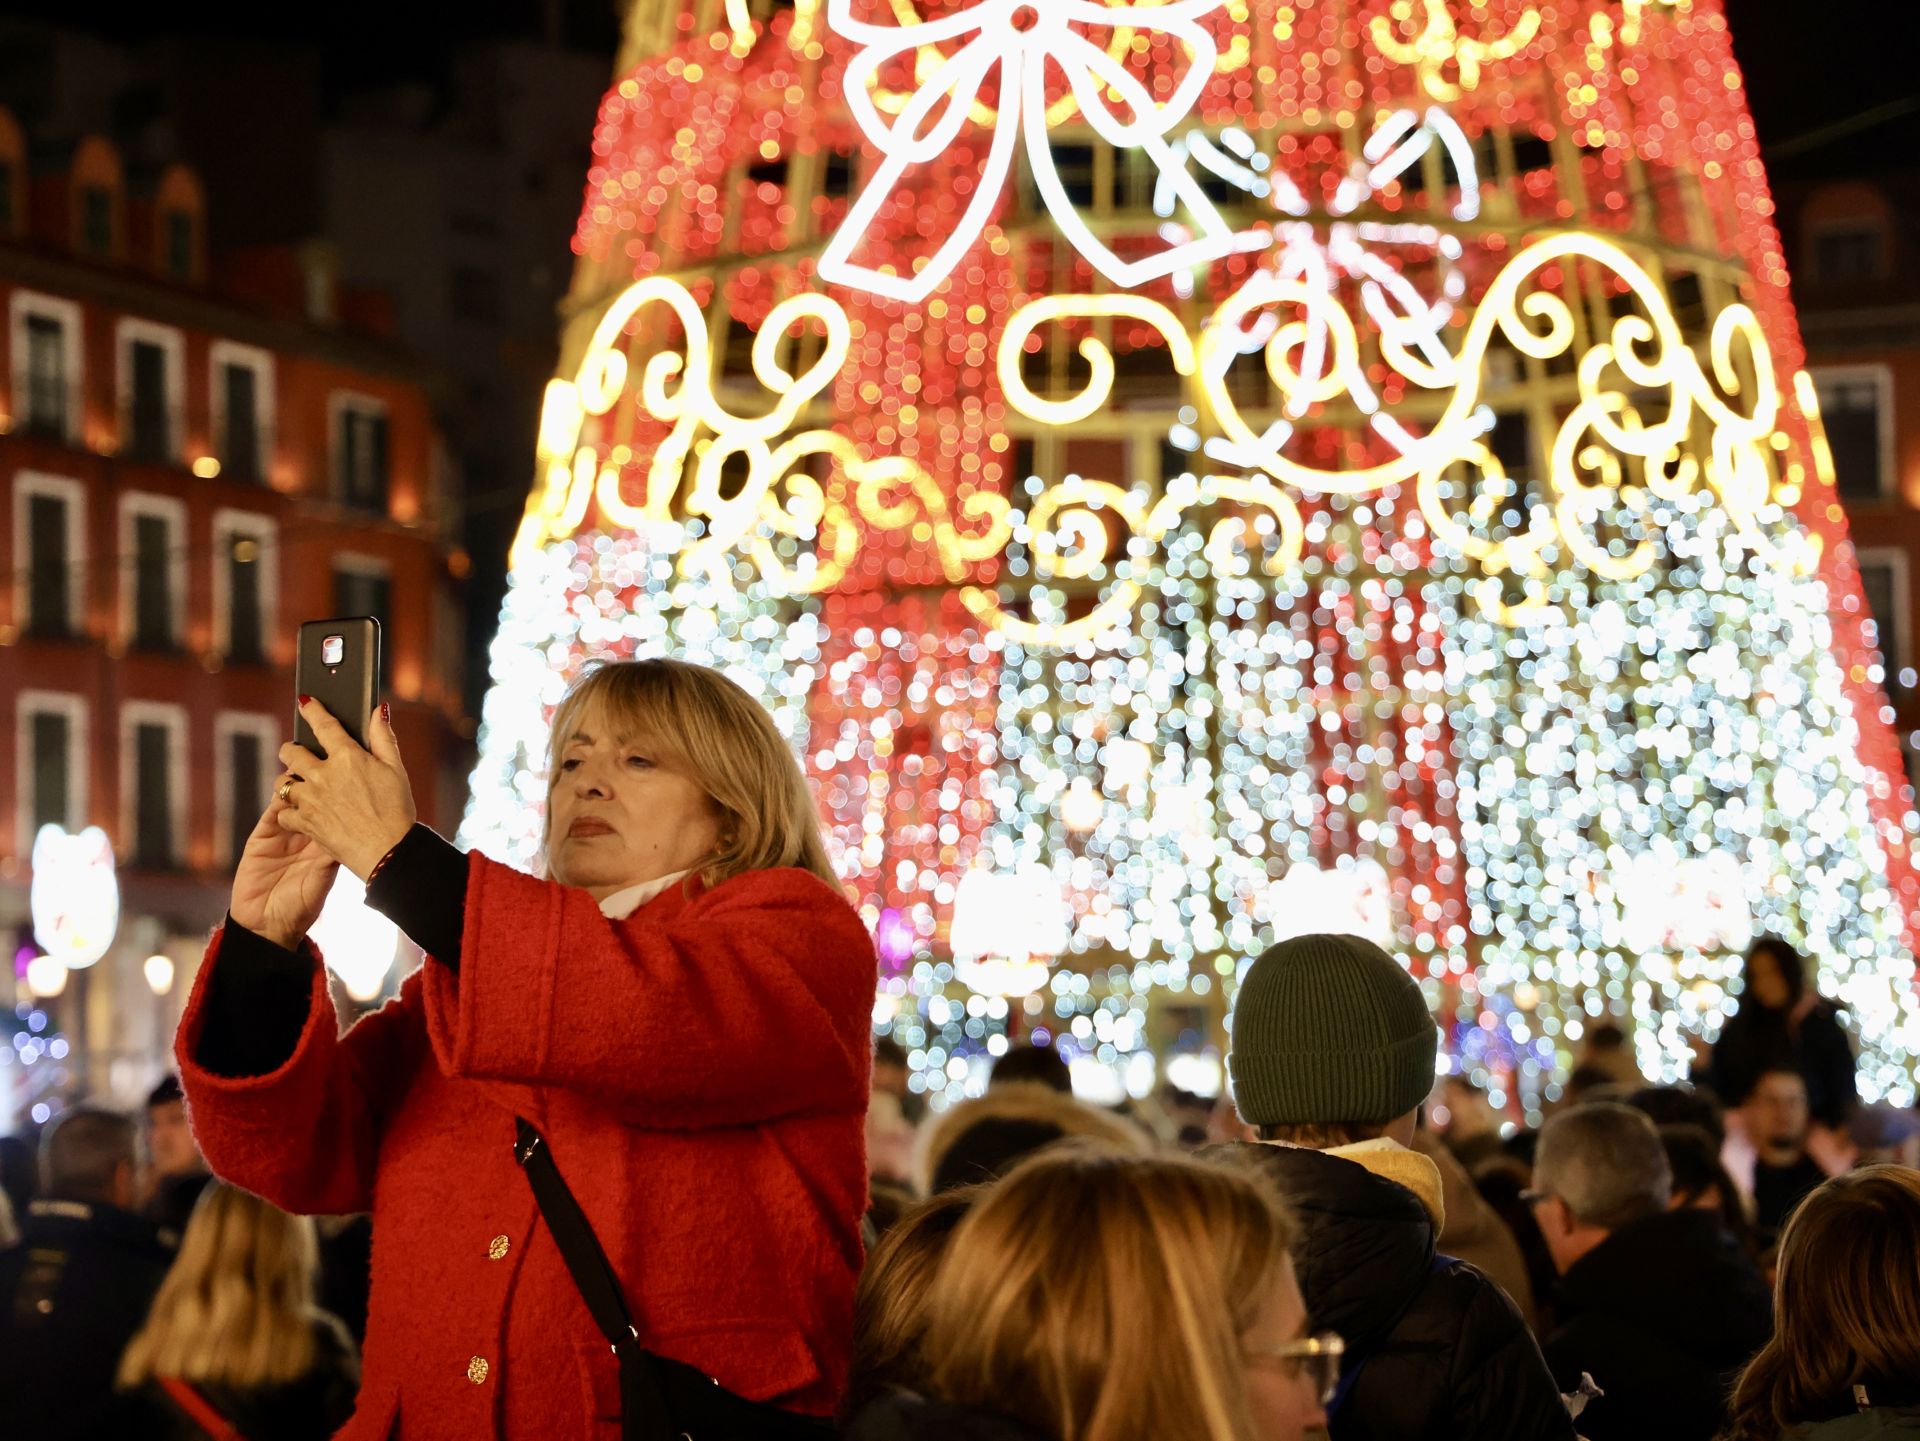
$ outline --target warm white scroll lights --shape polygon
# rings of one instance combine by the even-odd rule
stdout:
[[[369,1002],[379,997],[396,954],[399,932],[394,923],[365,904],[365,886],[343,867],[337,874],[318,921],[311,933],[327,967],[339,976],[349,996],[357,1002]]]
[[[894,27],[855,20],[851,0],[828,0],[829,24],[861,47],[844,69],[844,91],[850,113],[881,160],[818,262],[821,279],[910,304],[926,299],[976,243],[1004,192],[1017,148],[1024,144],[1034,184],[1060,231],[1092,266],[1121,289],[1136,286],[1242,250],[1266,248],[1266,234],[1235,234],[1183,164],[1169,136],[1184,123],[1214,72],[1218,49],[1199,19],[1218,9],[1224,0],[1176,0],[1163,4],[1103,4],[1093,0],[986,0],[933,20]],[[1067,194],[1052,159],[1048,73],[1065,74],[1073,106],[1097,134],[1114,148],[1144,151],[1191,221],[1191,230],[1163,251],[1128,261],[1095,234]],[[989,129],[979,182],[942,244],[909,275],[853,259],[886,205],[921,167],[940,162],[981,128]],[[1189,64],[1172,94],[1160,101],[1127,69],[1123,52],[1094,43],[1074,25],[1108,37],[1124,31],[1163,35],[1185,48]],[[920,59],[918,84],[892,119],[883,116],[874,96],[882,68],[911,53]],[[981,99],[996,77],[994,108]],[[957,40],[960,46],[948,55],[935,47]]]
[[[1032,994],[1046,984],[1054,960],[1069,948],[1068,918],[1058,882],[1045,867],[1029,864],[1007,872],[980,867],[966,873],[956,889],[950,938],[957,978],[978,995],[1018,999]]]

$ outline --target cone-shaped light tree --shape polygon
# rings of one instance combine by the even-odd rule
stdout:
[[[497,642],[466,840],[508,860],[535,859],[550,707],[590,658],[668,652],[721,667],[765,701],[804,758],[842,875],[877,932],[884,967],[875,1020],[906,1044],[929,1092],[953,1093],[1013,1029],[1051,1032],[1091,1079],[1206,1084],[1239,969],[1275,936],[1319,928],[1369,933],[1408,960],[1449,1030],[1448,1061],[1535,1114],[1585,1027],[1624,1022],[1649,1073],[1674,1075],[1738,1003],[1739,952],[1763,930],[1803,946],[1856,1029],[1866,1095],[1914,1095],[1914,809],[1801,348],[1765,179],[1720,0],[799,0],[647,0],[598,123],[561,353]]]

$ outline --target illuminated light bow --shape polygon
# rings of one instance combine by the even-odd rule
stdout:
[[[1181,164],[1167,135],[1183,123],[1216,69],[1217,47],[1198,19],[1220,7],[1224,0],[1175,0],[1166,4],[1105,4],[1095,0],[985,0],[932,21],[885,27],[853,19],[852,0],[829,0],[829,25],[863,47],[847,64],[843,84],[848,110],[882,160],[819,260],[821,279],[912,304],[930,295],[977,241],[1002,194],[1023,136],[1033,179],[1058,228],[1085,259],[1117,286],[1127,289],[1242,249],[1265,247],[1266,235],[1237,235]],[[1079,111],[1098,135],[1117,149],[1142,150],[1160,168],[1194,220],[1195,237],[1151,256],[1127,261],[1094,234],[1068,197],[1053,162],[1046,91],[1049,65],[1064,73]],[[982,124],[981,93],[996,74],[999,86],[986,159],[963,214],[938,249],[911,274],[856,263],[852,258],[887,202],[916,167],[936,162],[954,146],[967,126]],[[1186,47],[1191,62],[1171,96],[1161,102],[1114,56],[1072,26],[1156,32]],[[896,118],[887,120],[873,98],[879,69],[901,57],[955,39],[964,43],[925,73]]]
[[[1217,319],[1229,344],[1216,343],[1208,351],[1214,372],[1223,372],[1239,356],[1266,350],[1275,361],[1288,357],[1287,370],[1274,376],[1286,395],[1286,413],[1258,437],[1258,451],[1277,450],[1291,435],[1292,423],[1317,404],[1345,395],[1383,438],[1406,455],[1420,443],[1384,407],[1369,378],[1349,318],[1337,299],[1344,283],[1356,282],[1363,308],[1376,325],[1383,354],[1402,377],[1430,390],[1459,385],[1459,362],[1447,345],[1445,331],[1465,290],[1461,240],[1432,224],[1349,218],[1386,186],[1401,179],[1437,146],[1448,159],[1460,190],[1452,219],[1469,222],[1479,214],[1479,189],[1471,142],[1454,118],[1436,106],[1423,113],[1398,110],[1379,125],[1327,206],[1332,222],[1323,241],[1305,194],[1286,175],[1263,176],[1212,146],[1192,146],[1192,157],[1213,174],[1255,195],[1268,195],[1283,216],[1272,231],[1281,253],[1277,264],[1256,274]],[[1439,295],[1429,299],[1383,251],[1404,245],[1438,255],[1442,261]],[[1262,460],[1228,439],[1211,442],[1208,453],[1231,463],[1261,465]],[[1282,329],[1270,305],[1296,303],[1310,295],[1303,318]],[[1230,133],[1222,138],[1235,151],[1239,136]]]

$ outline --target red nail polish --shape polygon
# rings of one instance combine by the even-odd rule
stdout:
[[[386,702],[382,702],[380,708],[382,723],[391,725],[391,715],[390,704]]]
[[[302,707],[311,701],[313,697],[303,694],[298,697],[298,702]]]

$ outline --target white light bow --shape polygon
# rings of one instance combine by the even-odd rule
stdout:
[[[937,19],[896,27],[855,20],[851,0],[828,0],[831,28],[863,47],[846,65],[843,88],[850,113],[882,160],[819,260],[822,279],[911,304],[923,300],[947,277],[977,240],[1001,196],[1022,135],[1035,182],[1060,231],[1091,264],[1116,285],[1127,289],[1242,249],[1265,247],[1267,236],[1235,234],[1175,155],[1167,134],[1183,123],[1214,72],[1218,47],[1197,19],[1219,8],[1224,0],[1173,0],[1169,3],[1106,4],[1096,0],[984,0]],[[1192,217],[1196,234],[1166,251],[1125,261],[1093,233],[1067,195],[1052,159],[1046,92],[1049,63],[1064,73],[1078,108],[1095,132],[1117,149],[1140,149],[1151,158]],[[982,173],[957,225],[917,272],[904,275],[857,263],[851,258],[910,169],[937,161],[982,113],[991,114],[992,135]],[[1172,95],[1162,103],[1111,54],[1071,26],[1156,32],[1186,47],[1191,63]],[[943,57],[923,71],[896,119],[884,118],[873,97],[880,67],[914,50]],[[996,106],[984,112],[982,90],[994,72],[1000,77]],[[951,55],[927,48],[955,40],[964,41]]]
[[[1364,310],[1379,330],[1385,354],[1402,376],[1425,388],[1446,389],[1459,384],[1457,359],[1446,344],[1445,330],[1465,289],[1460,239],[1431,223],[1352,218],[1379,190],[1412,171],[1436,146],[1450,166],[1459,194],[1451,216],[1461,222],[1479,215],[1479,185],[1472,143],[1453,116],[1436,106],[1394,112],[1380,123],[1327,204],[1324,237],[1309,200],[1289,177],[1269,169],[1241,132],[1226,132],[1219,147],[1196,134],[1178,141],[1183,154],[1217,177],[1259,197],[1269,196],[1280,214],[1271,236],[1280,253],[1276,264],[1257,273],[1222,309],[1221,320],[1233,327],[1236,345],[1213,352],[1220,364],[1264,349],[1281,322],[1267,305],[1296,305],[1303,296],[1330,302],[1308,304],[1301,323],[1295,369],[1299,381],[1287,398],[1287,415],[1297,419],[1316,402],[1344,393],[1392,445],[1409,455],[1421,444],[1385,408],[1354,350],[1340,344],[1329,315],[1344,282],[1356,282]],[[1394,247],[1414,247],[1442,258],[1439,294],[1428,298],[1388,256]],[[1291,420],[1276,418],[1262,442],[1278,447],[1291,435]],[[1216,440],[1207,449],[1219,459],[1241,464],[1228,441]],[[1156,192],[1156,209],[1168,214],[1171,197]]]

